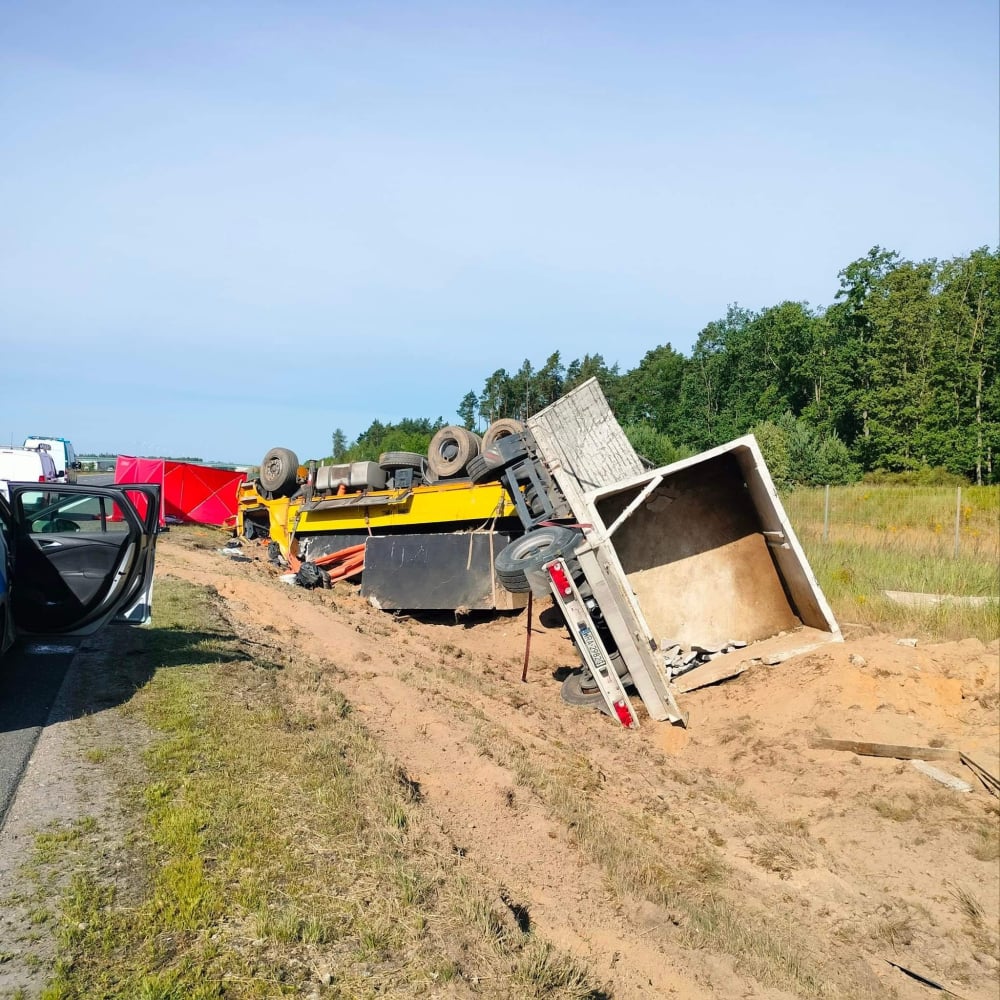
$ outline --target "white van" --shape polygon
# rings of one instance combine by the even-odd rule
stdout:
[[[57,472],[54,462],[47,451],[39,449],[17,448],[0,448],[0,495],[8,499],[7,482],[53,483],[58,481]]]
[[[32,449],[46,448],[55,464],[57,481],[61,483],[75,483],[77,479],[77,472],[81,466],[71,442],[67,439],[54,437],[29,436],[24,440],[23,448]]]

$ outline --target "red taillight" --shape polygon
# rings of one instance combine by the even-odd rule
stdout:
[[[39,476],[38,480],[41,484],[42,483],[46,482],[46,478],[44,475],[40,476]]]
[[[634,721],[627,705],[624,701],[619,701],[614,703],[614,708],[620,722],[627,728],[633,728]]]
[[[549,574],[559,593],[564,596],[570,596],[572,593],[572,587],[569,580],[563,563],[557,561],[550,566],[548,570]]]

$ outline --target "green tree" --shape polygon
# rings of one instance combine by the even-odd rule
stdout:
[[[524,359],[521,366],[515,374],[510,377],[507,387],[508,395],[508,411],[502,415],[518,418],[523,420],[536,409],[534,396],[535,392],[535,380],[536,374],[530,360]]]
[[[562,363],[560,352],[555,350],[546,360],[544,364],[535,374],[533,395],[537,408],[543,408],[556,400],[562,394],[564,385],[565,367]]]
[[[835,433],[820,437],[813,465],[813,485],[843,485],[858,481],[861,476],[861,469],[851,458],[849,450]]]
[[[938,334],[929,372],[931,403],[926,419],[925,442],[928,464],[945,466],[949,471],[964,474],[978,484],[998,481],[995,459],[1000,443],[1000,381],[997,374],[1000,355],[1000,251],[991,252],[983,246],[966,257],[943,262],[938,272],[937,319]]]
[[[774,484],[780,490],[789,488],[793,483],[787,431],[772,420],[767,420],[753,426],[749,431],[755,436]]]
[[[692,454],[691,450],[674,444],[667,435],[660,432],[648,423],[634,423],[624,425],[623,430],[636,452],[649,466],[656,468],[673,463]]]
[[[927,261],[917,265],[904,260],[873,281],[864,306],[870,336],[867,373],[870,392],[866,404],[866,459],[869,465],[894,470],[912,469],[927,464],[927,441],[924,434],[928,412],[932,404],[929,380],[930,360],[937,339],[935,289],[936,261]]]
[[[659,432],[668,433],[676,432],[678,422],[677,413],[686,362],[683,355],[667,344],[655,348],[645,354],[637,367],[621,376],[618,387],[616,416],[625,424],[649,425]]]
[[[348,447],[347,437],[341,428],[336,428],[332,435],[332,447],[331,454],[334,462],[342,462]]]
[[[480,396],[480,412],[487,422],[492,422],[503,417],[512,415],[508,410],[511,393],[510,384],[511,380],[507,371],[503,369],[498,369],[486,379],[483,391]]]
[[[470,390],[462,399],[456,411],[461,421],[463,426],[470,430],[475,429],[476,423],[476,415],[479,402],[478,398],[475,392]]]
[[[610,405],[614,410],[617,394],[617,388],[620,377],[618,364],[609,367],[601,354],[587,354],[581,359],[575,359],[567,366],[563,389],[566,393],[594,376],[597,380]]]
[[[699,450],[727,441],[739,435],[740,418],[739,409],[728,405],[727,397],[730,386],[736,376],[737,352],[732,349],[752,317],[748,311],[734,305],[728,308],[726,319],[711,322],[700,333],[683,374],[678,419],[681,438]]]
[[[833,350],[828,360],[825,376],[828,389],[837,400],[834,408],[838,417],[833,428],[847,442],[866,468],[870,468],[875,451],[871,436],[871,408],[873,404],[874,333],[867,309],[868,299],[874,288],[899,261],[898,253],[874,246],[865,257],[854,261],[839,273],[840,287],[835,297],[836,301],[826,314],[836,333],[832,339]]]
[[[421,454],[426,453],[431,439],[438,428],[444,424],[440,416],[435,422],[424,418],[405,418],[394,424],[384,424],[376,419],[357,439],[347,451],[343,461],[377,461],[380,454],[387,451],[409,451]]]

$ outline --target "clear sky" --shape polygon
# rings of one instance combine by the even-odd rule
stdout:
[[[792,299],[831,304],[839,270],[877,243],[912,259],[953,257],[998,242],[998,17],[996,0],[677,2],[394,2],[334,0],[172,0],[168,3],[0,1],[0,439],[17,443],[28,433],[71,437],[78,449],[256,462],[274,444],[293,448],[303,459],[327,454],[335,427],[352,438],[375,419],[455,417],[456,405],[495,369],[596,352],[627,369],[659,343],[687,352],[701,329],[734,302],[753,309]]]

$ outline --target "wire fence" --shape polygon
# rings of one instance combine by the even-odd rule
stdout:
[[[965,558],[992,562],[1000,568],[1000,487],[926,487],[859,485],[795,489],[782,496],[782,501],[797,534],[807,549],[846,544],[952,559]]]

